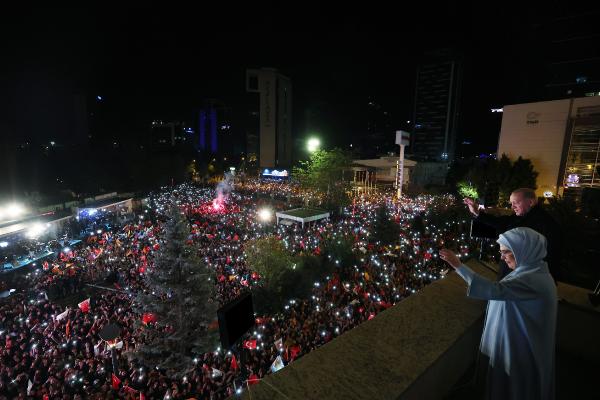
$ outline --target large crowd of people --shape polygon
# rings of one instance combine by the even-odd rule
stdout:
[[[269,373],[274,362],[288,364],[390,307],[435,280],[443,278],[444,265],[438,258],[437,249],[450,244],[466,254],[471,249],[464,231],[465,221],[446,221],[442,227],[429,224],[421,231],[413,229],[413,218],[427,216],[433,204],[451,205],[452,197],[419,196],[396,203],[384,192],[359,197],[339,215],[304,227],[282,225],[266,227],[257,218],[257,210],[266,203],[276,210],[286,208],[301,195],[298,189],[285,183],[249,181],[232,191],[222,208],[211,210],[215,190],[185,184],[152,194],[149,206],[132,222],[101,231],[91,231],[77,247],[63,251],[28,275],[29,288],[15,293],[0,303],[0,399],[77,399],[90,398],[223,399],[235,393],[241,369],[249,372],[245,384],[253,384]],[[291,252],[320,254],[326,241],[339,235],[354,238],[353,250],[361,261],[350,267],[351,274],[334,274],[315,284],[312,296],[302,299],[291,298],[283,311],[272,315],[257,315],[255,328],[245,337],[257,343],[243,362],[226,349],[195,355],[193,370],[183,378],[172,379],[166,372],[127,358],[125,353],[143,342],[149,328],[139,323],[142,317],[133,304],[137,292],[145,289],[145,275],[152,273],[154,259],[161,250],[165,214],[173,202],[178,205],[188,218],[190,230],[188,241],[214,272],[218,304],[225,304],[260,283],[260,278],[245,261],[244,245],[248,240],[272,234],[280,238]],[[396,244],[384,247],[369,239],[378,208],[385,204],[390,215],[402,228]],[[114,370],[108,343],[100,338],[99,331],[110,322],[121,326]]]

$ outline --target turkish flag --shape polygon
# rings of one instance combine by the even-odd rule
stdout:
[[[251,350],[256,349],[257,344],[257,340],[249,340],[243,342],[243,347]]]
[[[232,358],[231,363],[230,365],[231,369],[236,370],[238,369],[238,366],[237,361],[235,357],[235,355],[233,355]]]
[[[295,345],[290,348],[290,355],[292,360],[294,360],[297,356],[300,353],[301,349],[299,345]]]
[[[113,372],[111,381],[112,383],[112,388],[116,390],[119,390],[120,385],[121,381]]]
[[[124,386],[124,391],[128,394],[135,395],[138,391],[133,388],[132,388],[129,386]]]
[[[148,325],[149,323],[153,323],[157,321],[157,319],[155,315],[151,313],[144,313],[142,317],[142,321],[144,325]]]
[[[89,312],[90,308],[90,298],[89,298],[78,304],[78,306],[81,310],[84,314],[85,313]]]

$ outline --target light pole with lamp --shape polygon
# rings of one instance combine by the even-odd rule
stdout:
[[[319,150],[321,144],[319,139],[314,137],[312,137],[308,139],[307,144],[307,149],[309,153],[313,153]]]
[[[272,217],[272,210],[268,208],[263,208],[258,211],[258,218],[261,223],[262,223],[263,227],[263,233],[266,233],[266,228],[268,223],[271,221]]]

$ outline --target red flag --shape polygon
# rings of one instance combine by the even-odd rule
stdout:
[[[257,344],[257,340],[249,340],[243,342],[243,347],[249,349],[256,349]]]
[[[131,387],[126,385],[125,387],[124,385],[124,391],[129,394],[133,395],[137,393],[139,391]]]
[[[381,301],[380,304],[381,304],[383,308],[388,309],[386,308],[392,307],[392,304],[384,301]]]
[[[146,399],[144,394],[142,393],[144,392],[140,392],[139,400],[144,400]]]
[[[65,329],[65,334],[67,338],[70,338],[70,320],[67,320],[67,321]]]
[[[290,348],[291,358],[292,360],[296,358],[299,353],[300,353],[301,349],[299,345],[295,345]]]
[[[49,400],[49,398],[48,394],[44,394],[43,396],[43,400]]]
[[[259,383],[260,379],[259,378],[256,374],[251,374],[248,379],[247,381],[248,385],[251,385]]]
[[[234,241],[239,241],[239,237],[236,233],[233,238]]]
[[[116,390],[119,390],[120,385],[121,381],[113,372],[111,381],[112,383],[112,388]]]
[[[231,363],[230,365],[231,369],[236,370],[238,369],[238,366],[237,361],[235,357],[235,355],[233,355],[232,358]]]
[[[90,308],[90,298],[89,298],[78,304],[78,306],[81,310],[84,314],[85,313],[89,312]]]
[[[148,325],[149,323],[153,323],[157,321],[157,319],[155,315],[151,313],[144,313],[142,317],[142,321],[144,325]]]

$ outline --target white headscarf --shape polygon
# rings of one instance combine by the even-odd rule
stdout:
[[[506,276],[513,278],[527,272],[532,272],[539,269],[548,272],[547,265],[544,259],[547,253],[546,246],[547,240],[543,235],[530,228],[522,227],[518,227],[501,234],[497,242],[511,250],[516,260],[516,269]]]

